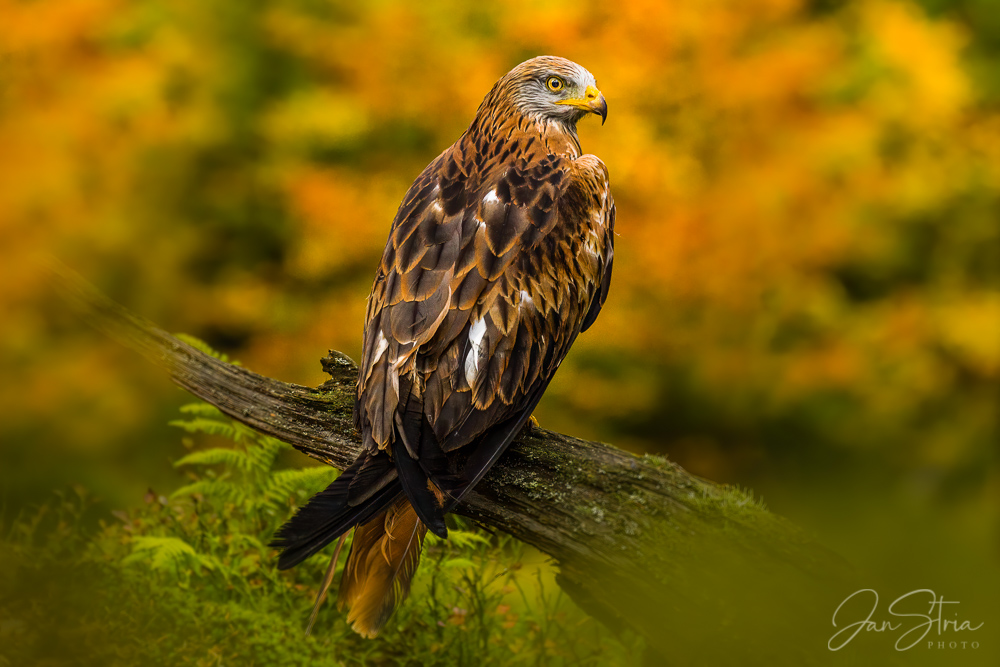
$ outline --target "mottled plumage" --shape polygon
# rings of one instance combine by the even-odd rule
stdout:
[[[276,545],[284,547],[278,567],[291,567],[359,523],[341,587],[340,603],[351,606],[351,619],[356,630],[373,637],[408,588],[424,532],[420,523],[442,537],[446,535],[444,516],[482,477],[524,425],[578,334],[594,322],[607,296],[613,259],[614,206],[605,165],[593,155],[582,155],[575,123],[588,112],[606,116],[607,107],[590,72],[567,60],[545,56],[522,63],[495,84],[462,137],[427,166],[408,191],[399,208],[369,297],[354,415],[366,452],[326,490],[315,496],[279,533]]]

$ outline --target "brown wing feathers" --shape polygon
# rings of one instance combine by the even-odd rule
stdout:
[[[411,187],[400,206],[369,297],[354,416],[366,451],[333,485],[306,504],[279,533],[275,544],[284,548],[278,566],[291,567],[358,523],[341,586],[339,604],[350,608],[349,621],[364,635],[373,637],[408,590],[427,528],[445,537],[444,515],[481,479],[524,425],[578,333],[593,323],[607,295],[612,259],[614,213],[605,166],[594,156],[581,156],[575,133],[558,124],[540,124],[511,105],[500,82],[487,97],[466,134],[430,164]],[[468,456],[451,456],[463,447]]]

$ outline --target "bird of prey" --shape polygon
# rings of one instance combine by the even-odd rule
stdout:
[[[577,336],[593,324],[607,297],[612,269],[615,210],[606,166],[597,156],[582,153],[575,124],[587,114],[607,115],[607,106],[592,74],[578,64],[559,57],[540,56],[520,64],[493,85],[464,134],[426,167],[405,195],[394,220],[368,302],[354,416],[364,447],[362,454],[329,487],[312,498],[279,530],[273,545],[283,549],[277,566],[290,568],[356,528],[339,590],[338,606],[349,608],[348,621],[363,636],[374,637],[407,593],[427,529],[445,538],[445,515],[477,484],[524,426]],[[338,554],[326,577],[329,585]]]

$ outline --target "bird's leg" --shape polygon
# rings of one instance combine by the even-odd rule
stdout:
[[[336,567],[341,549],[347,536],[347,531],[340,536],[315,602],[305,633],[306,637],[309,635],[317,617],[319,609],[325,600],[335,574]]]
[[[530,434],[533,429],[540,428],[539,422],[532,414],[529,418],[523,425],[518,433],[518,437],[522,437]]]

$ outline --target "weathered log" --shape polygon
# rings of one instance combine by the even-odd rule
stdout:
[[[582,608],[611,627],[633,630],[645,638],[655,664],[728,664],[738,655],[739,664],[828,664],[836,655],[829,652],[825,640],[833,633],[830,618],[839,601],[858,588],[844,561],[806,537],[801,530],[769,512],[746,491],[701,480],[659,456],[636,456],[608,445],[536,428],[525,431],[456,512],[507,533],[550,555],[559,566],[559,584]],[[351,417],[357,369],[353,360],[335,351],[321,361],[331,378],[316,389],[282,382],[216,359],[136,316],[63,268],[52,271],[58,288],[90,323],[167,370],[175,383],[237,420],[288,443],[309,456],[341,469],[352,461],[361,447]]]

